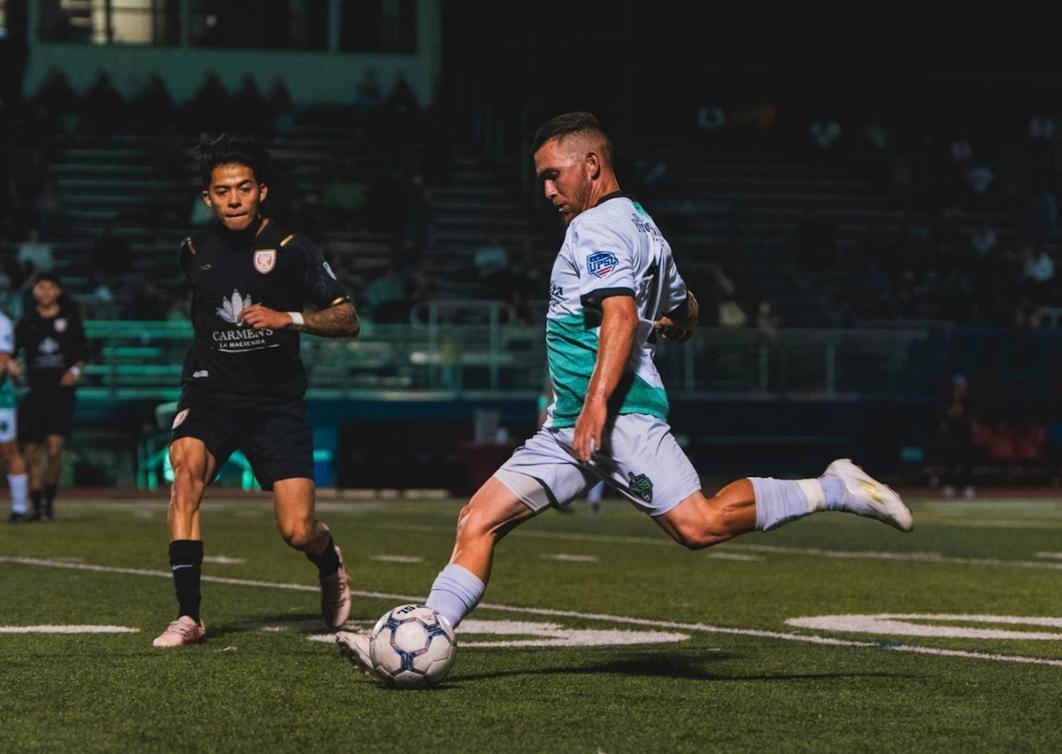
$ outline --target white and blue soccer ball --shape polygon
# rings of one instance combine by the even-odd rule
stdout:
[[[378,620],[370,635],[370,657],[377,675],[388,685],[400,688],[428,688],[438,684],[447,676],[453,663],[456,646],[454,631],[447,620],[432,608],[418,604],[406,604],[392,608]]]

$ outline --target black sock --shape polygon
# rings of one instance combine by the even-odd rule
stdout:
[[[179,608],[178,617],[186,615],[198,622],[200,618],[199,610],[201,597],[200,588],[201,565],[203,558],[203,542],[198,540],[176,540],[169,544],[169,556]]]
[[[35,490],[31,490],[30,493],[34,512],[39,514],[42,506],[43,496],[43,491],[39,489]]]
[[[325,548],[320,554],[316,555],[307,552],[306,557],[318,567],[320,577],[327,577],[337,572],[340,565],[339,557],[336,553],[333,538],[329,534],[329,539]]]
[[[55,499],[57,492],[57,484],[47,484],[43,489],[43,501],[46,506],[51,506]]]

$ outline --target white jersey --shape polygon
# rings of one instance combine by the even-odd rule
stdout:
[[[602,199],[596,206],[583,212],[571,221],[552,270],[546,328],[547,355],[555,395],[545,427],[557,428],[573,426],[581,410],[597,357],[602,300],[613,295],[634,296],[640,320],[625,372],[610,401],[610,413],[650,415],[667,420],[668,402],[664,386],[654,363],[656,333],[652,322],[679,307],[686,300],[686,286],[676,267],[669,245],[641,204],[617,192]]]

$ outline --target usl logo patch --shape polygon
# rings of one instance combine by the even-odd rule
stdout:
[[[612,272],[618,265],[618,258],[614,253],[607,251],[594,251],[587,259],[587,269],[589,273],[599,278],[603,278]]]
[[[646,475],[642,474],[635,475],[633,472],[628,472],[630,492],[648,503],[652,503],[653,489],[652,481]]]

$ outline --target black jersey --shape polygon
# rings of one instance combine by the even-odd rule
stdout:
[[[291,330],[255,329],[243,323],[238,315],[245,308],[255,303],[277,311],[302,311],[308,303],[320,309],[349,301],[319,249],[302,236],[286,232],[270,221],[257,232],[233,233],[216,224],[181,243],[180,263],[192,289],[192,321],[195,339],[184,361],[182,384],[230,394],[294,397],[305,393],[306,380],[299,350],[299,331]]]
[[[45,318],[40,314],[35,306],[28,308],[15,327],[16,353],[23,352],[25,360],[25,373],[28,386],[36,390],[57,388],[63,375],[72,365],[87,360],[87,344],[81,319],[77,311],[69,304],[61,305],[57,316]]]

